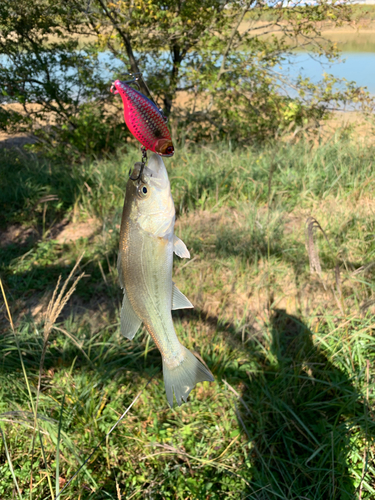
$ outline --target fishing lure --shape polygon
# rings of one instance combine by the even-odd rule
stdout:
[[[129,86],[127,82],[116,80],[111,87],[111,92],[115,94],[120,94],[124,107],[124,116],[125,122],[130,131],[145,148],[161,156],[170,157],[174,155],[174,149],[170,134],[166,124],[166,120],[162,113],[152,101],[140,92]]]

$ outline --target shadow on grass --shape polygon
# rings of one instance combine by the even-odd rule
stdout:
[[[65,165],[61,162],[52,162],[21,150],[0,148],[0,204],[2,212],[0,226],[5,228],[7,224],[23,224],[31,220],[42,222],[43,204],[48,202],[48,208],[45,215],[45,221],[48,225],[58,218],[62,218],[65,212],[73,206],[79,192],[81,185],[85,179],[78,169],[69,165]]]
[[[68,276],[78,256],[85,252],[78,269],[77,273],[84,271],[85,275],[78,285],[77,289],[73,297],[73,301],[69,301],[64,311],[63,318],[70,315],[72,302],[79,300],[84,307],[92,305],[92,301],[96,299],[104,299],[107,309],[114,310],[115,303],[120,301],[121,295],[117,280],[117,273],[116,268],[118,241],[117,237],[108,238],[105,244],[97,245],[86,238],[81,238],[72,245],[60,243],[54,240],[36,240],[30,236],[26,241],[21,244],[12,243],[0,248],[0,272],[10,304],[17,300],[23,302],[26,308],[51,295],[60,276],[63,283]]]
[[[355,457],[351,456],[353,441],[371,440],[375,439],[375,425],[369,416],[369,409],[347,374],[332,364],[321,350],[314,345],[312,332],[298,317],[288,314],[281,308],[272,311],[269,328],[272,335],[271,353],[259,349],[260,338],[253,337],[241,348],[249,361],[256,358],[257,372],[235,370],[226,366],[218,366],[215,372],[216,378],[226,380],[232,385],[242,384],[245,388],[235,408],[239,426],[247,436],[251,453],[247,456],[250,468],[237,470],[248,483],[243,497],[258,500],[295,499],[324,499],[353,500],[358,492],[358,479],[356,486],[352,470]],[[193,310],[179,313],[181,317],[203,321],[212,328],[224,335],[224,340],[240,345],[238,329],[231,323],[221,323],[217,317]],[[360,476],[364,473],[362,460],[354,467]]]
[[[239,427],[247,435],[250,449],[247,469],[239,467],[237,471],[249,484],[241,497],[257,500],[290,499],[326,499],[348,500],[354,498],[356,490],[350,471],[350,442],[352,438],[361,439],[367,431],[367,439],[375,435],[375,425],[369,422],[367,410],[352,382],[344,372],[333,365],[313,343],[312,333],[300,319],[279,309],[273,311],[269,327],[272,335],[271,353],[259,349],[260,338],[251,337],[242,347],[246,359],[256,359],[257,372],[239,371],[228,365],[217,363],[215,371],[216,379],[225,378],[232,386],[241,382],[244,389],[236,409]],[[114,324],[103,330],[99,337],[86,324],[79,332],[79,338],[86,338],[85,345],[90,361],[71,340],[58,333],[52,334],[45,358],[45,372],[64,367],[82,372],[82,393],[74,408],[78,417],[84,418],[91,401],[93,383],[96,392],[107,391],[113,379],[125,385],[136,376],[148,378],[161,364],[160,355],[156,348],[148,352],[147,363],[144,357],[144,347],[139,338],[132,342],[119,342],[118,325]],[[191,321],[202,321],[224,337],[225,341],[239,344],[239,334],[233,324],[220,322],[217,317],[206,314],[202,311],[177,311],[176,316]],[[19,337],[27,372],[37,374],[43,338],[31,328]],[[0,358],[6,365],[0,367],[10,373],[20,373],[19,360],[12,335],[2,337]],[[231,473],[217,471],[217,478]],[[51,416],[58,420],[58,407]],[[100,462],[104,468],[105,457],[100,454]],[[162,384],[162,376],[159,372],[158,378]],[[207,498],[206,494],[195,498]],[[116,392],[109,396],[116,398]],[[110,487],[114,490],[113,481]]]
[[[248,483],[244,497],[259,500],[294,499],[322,499],[353,500],[357,492],[352,470],[355,457],[351,456],[353,441],[361,442],[365,436],[369,440],[375,439],[375,424],[370,419],[367,405],[346,373],[332,364],[321,350],[314,345],[312,332],[298,317],[288,314],[283,309],[275,309],[272,313],[269,327],[272,335],[271,353],[258,347],[262,339],[253,332],[249,336],[249,341],[241,347],[240,334],[232,323],[219,322],[218,318],[195,310],[179,312],[179,316],[191,320],[201,320],[222,335],[226,343],[237,344],[249,362],[254,361],[256,366],[254,373],[250,370],[238,370],[229,365],[216,365],[215,373],[216,379],[223,379],[235,386],[240,383],[245,388],[235,408],[239,426],[247,436],[251,452],[248,456],[249,469],[237,469]],[[355,469],[362,476],[362,460]]]
[[[226,379],[232,386],[241,383],[246,388],[241,395],[244,405],[237,404],[238,424],[248,437],[251,452],[248,456],[248,469],[238,470],[248,484],[244,498],[262,500],[306,498],[348,500],[354,498],[356,489],[351,471],[351,439],[361,440],[366,430],[368,438],[375,435],[374,425],[369,423],[366,408],[352,382],[344,372],[333,365],[313,343],[312,333],[300,319],[280,309],[273,311],[269,327],[272,337],[270,352],[259,350],[260,339],[250,338],[241,348],[246,359],[253,360],[257,367],[255,374],[237,371],[228,365],[217,363],[215,377]],[[103,390],[115,378],[127,383],[134,376],[148,377],[160,364],[160,355],[155,348],[148,354],[147,365],[144,361],[144,345],[139,342],[119,342],[116,323],[97,340],[87,324],[87,331],[79,331],[80,338],[86,338],[85,348],[89,349],[90,362],[71,341],[63,342],[61,334],[52,335],[44,364],[45,371],[74,366],[96,380],[96,390]],[[218,318],[196,310],[186,310],[173,313],[177,317],[195,321],[201,321],[223,335],[226,342],[239,345],[239,334],[234,324],[221,322]],[[72,266],[48,265],[27,273],[22,277],[35,284],[42,280],[40,287],[53,289],[60,273],[65,279]],[[37,374],[43,339],[30,330],[29,334],[21,336],[21,346],[27,371]],[[0,369],[15,373],[20,371],[18,354],[14,348],[14,340],[9,335],[9,342],[3,338],[0,356],[4,364]],[[116,282],[105,289],[107,300],[115,309],[120,301],[108,300],[109,295],[114,299],[122,294]],[[90,283],[98,282],[96,289],[98,293],[103,285],[100,271],[89,266],[84,269],[91,273]],[[83,392],[77,407],[77,415],[83,414],[92,394]],[[76,294],[87,298],[87,283],[82,282]],[[11,283],[15,290],[18,283]]]
[[[254,377],[250,376],[242,396],[244,405],[239,416],[239,422],[248,436],[252,446],[251,461],[251,478],[248,498],[261,500],[307,498],[312,500],[325,498],[347,500],[354,498],[356,490],[353,477],[349,470],[350,463],[351,439],[360,439],[358,431],[368,438],[375,435],[375,427],[372,422],[369,427],[368,411],[352,382],[344,372],[333,365],[313,343],[312,333],[300,319],[287,313],[281,309],[275,309],[271,317],[272,346],[271,351],[273,356],[263,360],[263,372]]]
[[[89,324],[84,323],[75,335],[70,334],[69,324],[64,324],[52,330],[49,338],[43,366],[43,372],[48,380],[55,371],[73,370],[91,381],[89,385],[95,380],[95,389],[98,393],[115,379],[120,385],[129,383],[129,374],[132,381],[136,376],[147,377],[161,366],[161,358],[158,349],[149,347],[146,362],[144,345],[140,337],[134,342],[123,341],[118,331],[118,326],[116,322],[94,333]],[[39,371],[39,365],[43,348],[43,332],[32,322],[25,319],[19,326],[18,343],[27,373],[35,390]],[[0,336],[0,374],[12,377],[14,373],[22,379],[20,360],[13,333],[9,329]],[[10,392],[7,397],[9,405],[13,400],[13,396]],[[44,391],[43,374],[41,391]],[[70,335],[64,336],[64,329]],[[85,402],[83,400],[79,402],[83,406]],[[74,321],[71,316],[68,321]],[[91,397],[88,391],[87,398]],[[84,349],[80,346],[84,343]]]

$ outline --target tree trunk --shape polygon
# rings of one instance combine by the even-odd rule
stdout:
[[[171,111],[174,99],[175,99],[179,73],[180,65],[183,60],[183,54],[178,45],[173,45],[171,50],[173,63],[170,75],[170,82],[168,90],[165,95],[163,100],[164,104],[164,112],[167,117],[170,116]]]

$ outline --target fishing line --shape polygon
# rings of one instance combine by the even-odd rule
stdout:
[[[160,367],[152,376],[140,391],[132,402],[121,416],[106,435],[102,439],[99,443],[84,462],[78,469],[63,488],[54,498],[53,500],[57,500],[57,499],[77,476],[82,469],[89,461],[98,449],[105,441],[112,432],[118,425],[123,419],[138,399],[142,393],[147,387],[160,370]],[[47,498],[52,498],[51,496]]]

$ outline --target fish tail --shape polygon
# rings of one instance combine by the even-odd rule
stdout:
[[[187,349],[182,345],[183,359],[177,366],[171,366],[163,357],[163,371],[165,387],[168,401],[171,408],[173,407],[173,392],[174,392],[178,405],[181,406],[183,399],[186,403],[189,394],[198,382],[207,381],[214,382],[214,378],[211,372]]]

